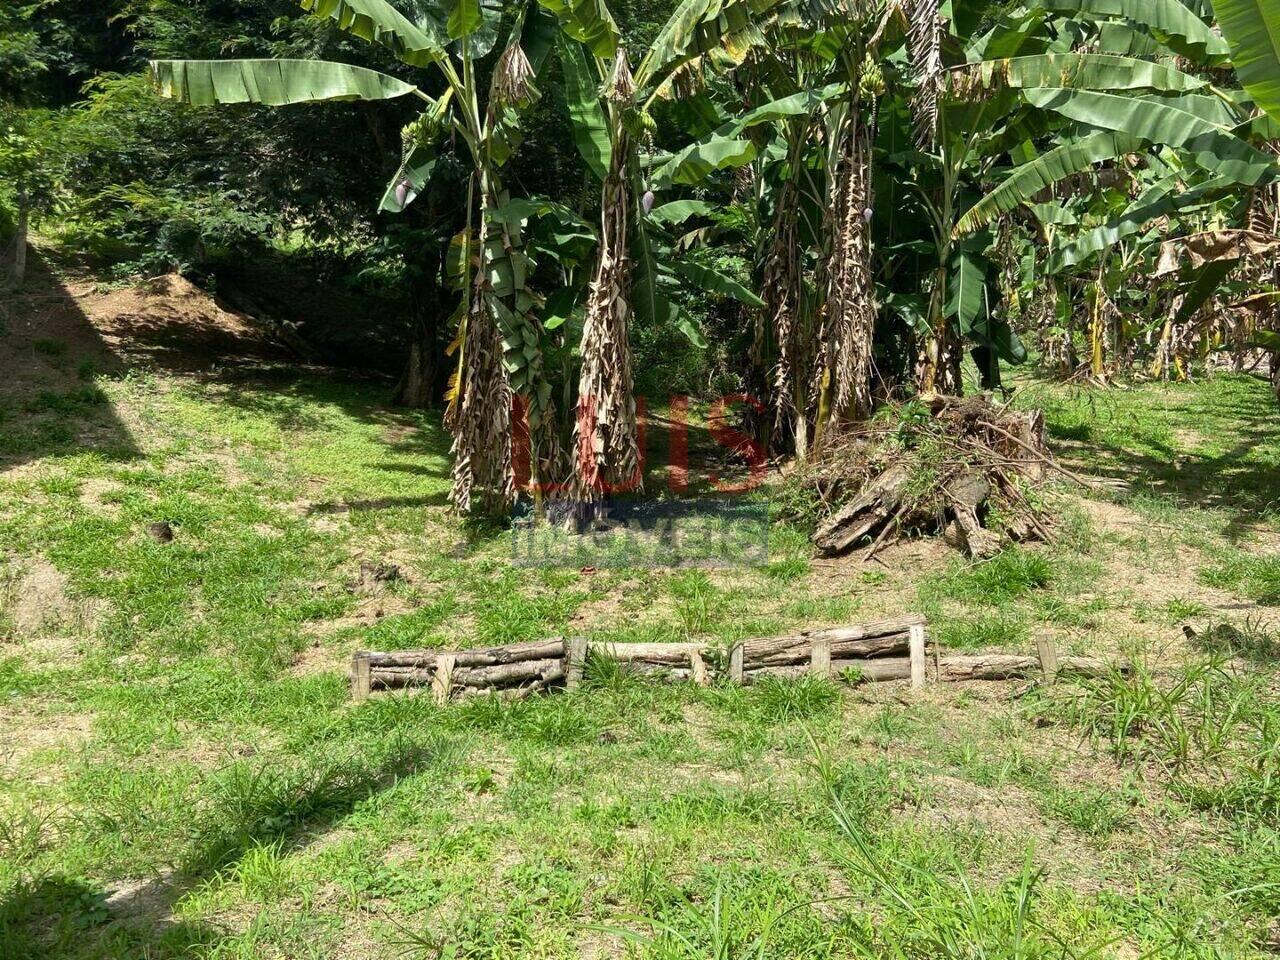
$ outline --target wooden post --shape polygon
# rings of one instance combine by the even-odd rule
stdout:
[[[371,692],[371,663],[368,654],[362,651],[358,651],[353,655],[351,679],[352,696],[355,701],[361,701],[367,698]]]
[[[825,679],[830,677],[831,671],[831,649],[830,640],[825,637],[819,637],[814,639],[811,649],[810,660],[810,672],[814,675]]]
[[[1039,661],[1044,677],[1045,682],[1051,684],[1055,682],[1058,671],[1058,658],[1056,646],[1051,636],[1039,636],[1036,641],[1037,650]]]
[[[738,683],[742,683],[744,679],[744,646],[740,643],[735,645],[731,649],[729,657],[729,678],[731,682]]]
[[[567,661],[565,673],[566,687],[572,689],[580,685],[584,675],[587,652],[587,639],[583,637],[571,637],[566,641]]]
[[[914,625],[909,628],[910,683],[913,689],[923,687],[926,681],[926,660],[925,631],[923,625]]]
[[[437,704],[446,704],[450,698],[453,682],[453,672],[455,667],[456,659],[452,653],[441,654],[437,659],[435,671],[432,680],[431,686],[433,698]]]
[[[692,650],[689,655],[691,676],[696,685],[705,687],[710,685],[710,680],[704,659],[700,651]]]

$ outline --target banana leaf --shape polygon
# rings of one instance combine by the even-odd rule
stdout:
[[[1070,175],[1089,169],[1095,163],[1138,151],[1142,148],[1142,140],[1126,134],[1102,131],[1053,149],[1034,160],[1016,167],[1002,183],[967,211],[956,224],[954,236],[961,237],[972,233]]]
[[[732,278],[710,267],[686,260],[677,260],[673,265],[674,272],[702,291],[728,297],[750,306],[762,307],[764,302],[754,293]]]
[[[1065,14],[1081,14],[1093,17],[1119,17],[1145,26],[1158,41],[1185,57],[1203,63],[1218,63],[1230,54],[1227,43],[1206,22],[1178,0],[1039,0],[1039,5],[1050,11]]]
[[[385,0],[298,0],[301,7],[318,18],[333,20],[343,30],[361,38],[387,47],[402,61],[415,66],[426,66],[445,57],[449,37],[431,18],[421,17],[416,24]]]
[[[607,175],[611,157],[612,145],[608,123],[599,95],[599,82],[578,43],[562,35],[558,41],[558,49],[565,80],[565,100],[571,122],[575,145],[587,166],[599,181],[603,181]]]
[[[754,160],[757,155],[756,145],[750,140],[717,138],[706,142],[695,144],[683,150],[655,172],[653,178],[653,188],[660,189],[675,184],[694,185],[715,171],[740,167]]]
[[[1213,179],[1176,195],[1171,192],[1182,179],[1181,175],[1173,175],[1157,182],[1146,190],[1125,210],[1106,224],[1084,232],[1056,251],[1050,259],[1048,269],[1051,274],[1083,262],[1096,253],[1128,237],[1140,232],[1155,219],[1204,203],[1219,191],[1229,190],[1233,184],[1226,178]]]
[[[1272,0],[1216,0],[1215,7],[1218,20],[1231,48],[1233,65],[1241,81],[1259,107],[1280,121],[1280,7]]]
[[[604,0],[537,0],[541,6],[554,15],[567,35],[586,46],[595,57],[606,58],[614,57],[620,38],[619,30]]]
[[[1098,92],[1043,88],[1031,88],[1023,91],[1024,97],[1033,105],[1090,126],[1123,133],[1159,144],[1163,144],[1187,150],[1202,167],[1240,183],[1254,186],[1273,181],[1279,173],[1275,158],[1260,151],[1223,128],[1180,108],[1150,99],[1142,99]]]
[[[648,215],[649,220],[661,226],[671,226],[679,224],[694,216],[705,216],[721,209],[721,205],[699,200],[677,200],[655,207]]]
[[[275,59],[248,60],[151,60],[150,70],[161,96],[199,106],[239,103],[255,103],[276,106],[337,100],[378,100],[391,99],[417,92],[415,87],[389,75],[354,65],[326,61]]]
[[[985,61],[960,68],[952,74],[971,78],[985,87],[1005,86],[1018,88],[1037,87],[1057,87],[1098,90],[1150,89],[1174,92],[1182,92],[1204,88],[1207,82],[1168,65],[1129,57],[1086,53],[1048,54]]]

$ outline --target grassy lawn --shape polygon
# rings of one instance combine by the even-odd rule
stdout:
[[[447,513],[448,440],[436,418],[387,408],[383,385],[284,369],[96,373],[76,348],[22,345],[27,381],[0,394],[0,958],[748,957],[1145,956],[1266,957],[1280,944],[1280,710],[1272,606],[1280,601],[1275,501],[1280,492],[1280,433],[1267,383],[1244,376],[1093,392],[1028,381],[1015,403],[1045,405],[1051,435],[1072,467],[1129,481],[1117,495],[1053,492],[1059,540],[972,566],[938,543],[887,548],[880,563],[809,561],[804,531],[774,526],[768,566],[728,570],[541,569],[512,566],[507,534],[459,526]],[[346,662],[354,649],[507,643],[573,631],[618,641],[738,638],[922,609],[949,649],[1031,652],[1037,635],[1052,634],[1065,652],[1133,658],[1136,673],[1085,685],[960,684],[913,694],[898,683],[849,689],[813,680],[706,689],[644,682],[597,668],[584,690],[507,705],[480,700],[438,709],[427,697],[381,695],[355,706],[346,697]],[[361,562],[396,564],[401,575],[387,583],[361,578]],[[157,519],[172,523],[174,541],[158,544],[144,528]]]

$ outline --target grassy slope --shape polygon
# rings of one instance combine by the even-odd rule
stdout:
[[[0,477],[0,901],[0,957],[380,957],[456,947],[460,957],[655,956],[795,956],[962,955],[1053,956],[1115,941],[1103,954],[1262,955],[1280,910],[1280,799],[1274,652],[1263,629],[1250,632],[1249,658],[1230,663],[1185,647],[1177,625],[1229,618],[1243,625],[1280,585],[1268,516],[1280,447],[1266,385],[1246,378],[1095,394],[1032,385],[1026,396],[1048,404],[1051,429],[1087,467],[1149,480],[1122,505],[1064,499],[1061,543],[971,568],[932,545],[886,550],[887,567],[809,564],[800,534],[778,528],[770,567],[729,573],[512,569],[504,537],[460,530],[445,514],[447,442],[435,420],[381,407],[380,389],[308,376],[193,378],[135,373],[3,402],[0,427],[11,468]],[[814,682],[704,691],[599,674],[590,690],[507,706],[478,702],[439,710],[422,697],[381,697],[355,708],[345,700],[345,659],[354,648],[520,640],[572,629],[620,639],[721,638],[925,608],[949,647],[1029,650],[1037,632],[1052,632],[1067,650],[1116,652],[1187,665],[1181,694],[1161,697],[1176,676],[1017,694],[1009,685],[936,688],[915,699],[895,684],[849,691]],[[359,583],[360,560],[398,562],[405,577],[387,587]],[[75,354],[47,344],[28,358],[34,369],[76,370]],[[129,883],[138,889],[122,920],[107,911],[103,897]],[[175,523],[175,542],[156,545],[141,528],[159,517]]]

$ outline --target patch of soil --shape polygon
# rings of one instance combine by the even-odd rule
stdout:
[[[47,628],[66,622],[76,614],[77,607],[67,594],[68,581],[64,574],[43,559],[37,559],[27,564],[20,578],[0,599],[17,636],[22,639],[39,634]]]
[[[47,784],[55,781],[64,767],[59,764],[40,763],[37,771],[24,770],[27,760],[35,754],[51,751],[71,750],[88,741],[92,735],[95,718],[91,713],[64,714],[53,717],[32,709],[29,705],[19,709],[0,708],[0,779],[16,781],[20,777],[33,782]]]
[[[0,350],[0,394],[23,395],[34,385],[50,390],[84,384],[85,372],[115,374],[135,365],[155,365],[182,371],[204,371],[214,364],[229,365],[288,359],[292,354],[274,342],[253,319],[222,304],[215,297],[175,273],[132,286],[104,291],[90,279],[58,277],[37,255],[24,290],[9,297],[0,310],[7,350]]]
[[[172,369],[199,371],[214,364],[229,365],[287,359],[291,353],[270,340],[251,317],[229,308],[179,274],[170,274],[133,286],[101,294],[77,284],[71,288],[92,326],[98,331],[107,349],[130,365],[150,363]]]

